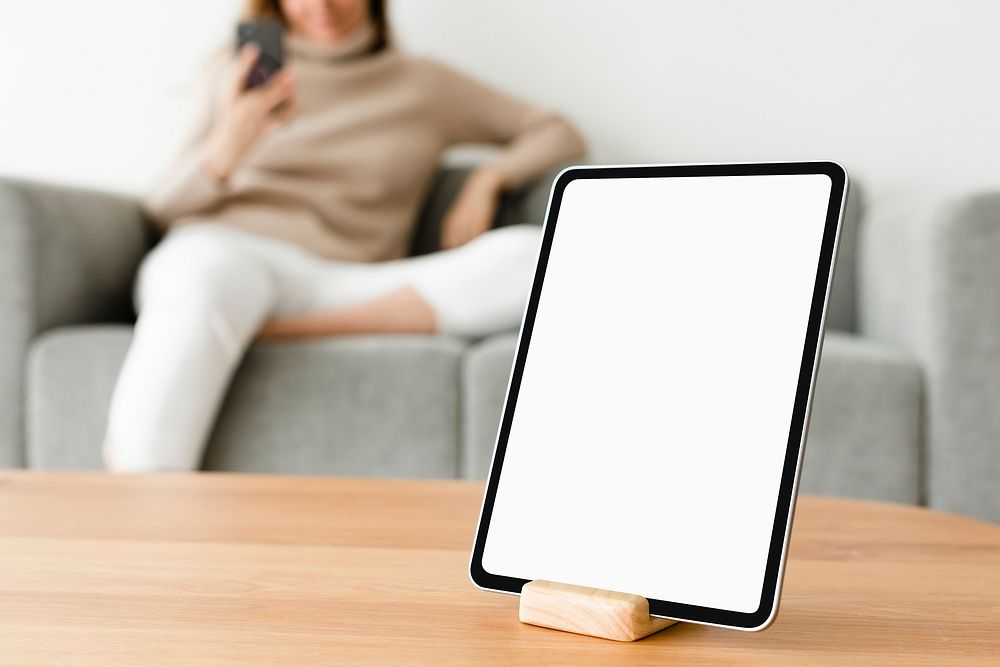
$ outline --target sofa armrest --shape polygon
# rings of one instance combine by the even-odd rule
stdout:
[[[864,223],[861,231],[859,279],[860,329],[866,335],[901,346],[919,360],[926,378],[924,452],[926,503],[941,509],[1000,522],[1000,383],[1000,203],[1000,192],[952,197],[944,201],[902,204],[888,207]]]
[[[0,467],[24,466],[24,366],[28,344],[41,331],[59,325],[126,318],[131,315],[130,290],[136,268],[151,240],[137,201],[118,196],[79,189],[0,178],[0,320],[3,324],[0,340]]]

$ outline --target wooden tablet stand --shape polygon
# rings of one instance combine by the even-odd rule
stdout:
[[[519,616],[521,622],[565,631],[619,641],[635,641],[676,623],[672,620],[650,617],[648,600],[640,595],[624,593],[542,580],[533,580],[523,586],[520,597]]]

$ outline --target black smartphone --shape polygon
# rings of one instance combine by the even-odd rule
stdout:
[[[283,23],[275,20],[240,21],[237,26],[237,49],[241,49],[246,43],[256,42],[260,50],[260,54],[245,83],[245,88],[252,88],[265,84],[283,65],[284,56],[283,39]]]

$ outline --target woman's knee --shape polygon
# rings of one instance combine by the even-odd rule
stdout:
[[[195,223],[174,230],[146,257],[139,269],[136,287],[136,301],[140,310],[151,300],[181,301],[191,305],[240,300],[254,297],[269,298],[273,288],[268,272],[256,259],[241,251],[231,235],[217,225],[203,225]]]
[[[529,290],[541,236],[541,229],[532,225],[515,225],[493,230],[477,237],[455,251],[450,260],[442,254],[430,269],[415,276],[412,284],[436,314],[441,331],[466,336],[478,336],[518,327]]]
[[[528,248],[536,247],[540,241],[542,229],[540,226],[532,224],[515,224],[489,230],[479,238],[486,239],[496,239],[496,242],[510,245],[511,247]]]
[[[502,265],[511,266],[519,266],[529,263],[534,264],[541,241],[541,228],[535,225],[523,224],[518,224],[491,230],[474,239],[469,245],[478,242],[479,248],[485,257]]]

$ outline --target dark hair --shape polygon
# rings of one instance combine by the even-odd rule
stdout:
[[[386,8],[386,0],[368,0],[369,15],[375,28],[375,38],[369,52],[375,53],[386,48],[390,42],[388,20]],[[281,9],[280,0],[248,0],[244,12],[245,17],[249,19],[270,18],[286,21]]]

